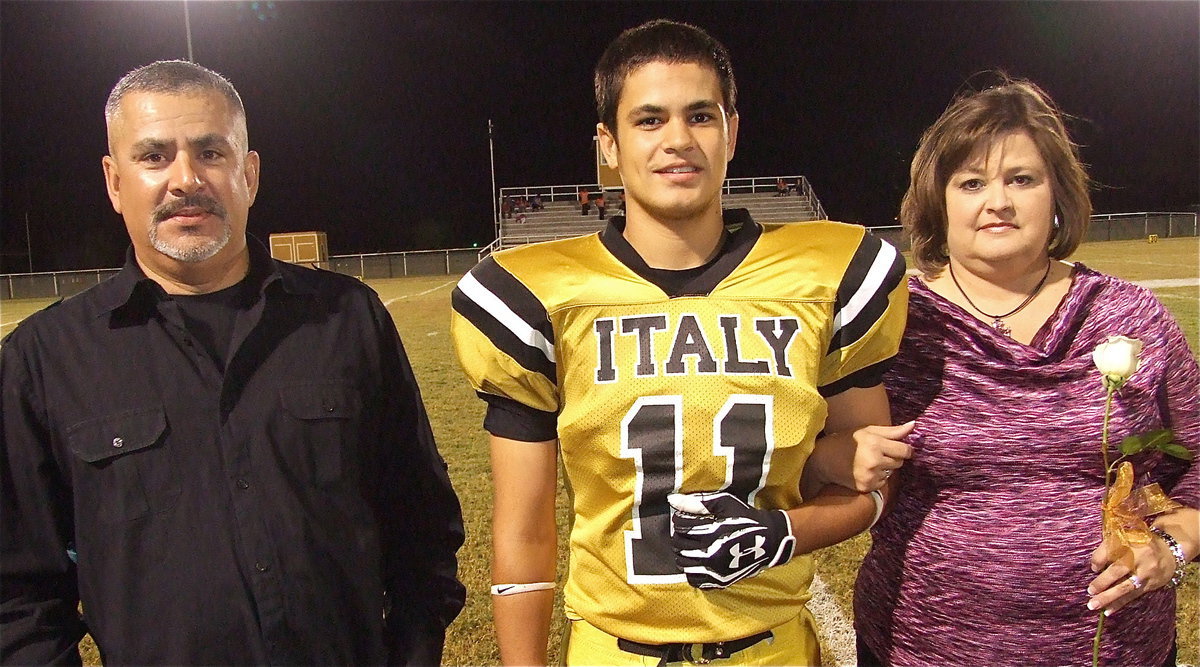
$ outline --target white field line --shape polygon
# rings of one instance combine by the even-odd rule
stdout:
[[[1164,262],[1152,261],[1143,261],[1121,258],[1121,264],[1130,264],[1148,266],[1164,266]],[[1189,264],[1183,263],[1185,264],[1167,264],[1173,266],[1181,266],[1186,268]]]
[[[394,303],[398,301],[410,298],[422,296],[456,283],[455,279],[418,293],[398,296],[384,302],[384,307],[389,307]],[[20,318],[9,322],[0,322],[0,327],[12,326],[21,322],[24,318]]]
[[[1196,279],[1157,279],[1153,280],[1134,281],[1134,284],[1150,289],[1172,288],[1181,287],[1191,287],[1200,285],[1200,280]]]
[[[384,302],[384,307],[389,307],[397,301],[425,295],[443,288],[450,285],[455,284],[458,280],[452,280],[422,292],[395,297]]]
[[[810,589],[812,596],[807,605],[816,620],[819,633],[824,641],[824,645],[832,652],[833,664],[853,666],[857,664],[856,649],[856,636],[851,622],[820,577],[814,574]]]

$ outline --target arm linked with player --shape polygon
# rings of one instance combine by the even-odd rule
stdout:
[[[913,449],[904,440],[913,430],[915,422],[891,426],[890,407],[882,384],[871,387],[850,389],[827,398],[829,416],[805,468],[802,478],[802,490],[806,498],[816,494],[825,484],[835,484],[864,493],[883,487],[886,479],[912,457]]]

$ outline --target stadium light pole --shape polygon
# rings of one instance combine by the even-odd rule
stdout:
[[[183,0],[187,49],[187,58],[188,62],[194,62],[192,42],[192,33],[190,23],[190,12],[188,2],[188,0]]]
[[[493,129],[493,123],[491,119],[488,119],[488,129],[489,153],[491,176],[491,196],[493,212],[493,221],[497,239],[499,236],[499,228],[498,205],[497,201],[498,197],[498,193],[496,189],[496,184],[494,154]]]
[[[28,209],[25,212],[25,226],[27,246],[28,268],[29,273],[33,273],[32,254],[31,238],[30,233],[29,216]]]

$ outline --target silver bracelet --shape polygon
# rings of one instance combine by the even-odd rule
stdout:
[[[1175,538],[1165,531],[1156,526],[1150,526],[1149,531],[1163,540],[1172,554],[1175,560],[1175,571],[1173,577],[1167,585],[1167,588],[1173,589],[1177,587],[1184,577],[1184,568],[1186,560],[1182,549]]]
[[[868,527],[868,530],[876,524],[882,515],[885,503],[881,490],[873,490],[868,494],[871,495],[875,505],[875,509],[872,521]]]

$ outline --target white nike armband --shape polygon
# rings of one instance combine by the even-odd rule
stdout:
[[[550,590],[555,588],[555,582],[538,582],[536,583],[514,584],[496,584],[491,587],[491,594],[495,596],[506,596],[541,590]]]

